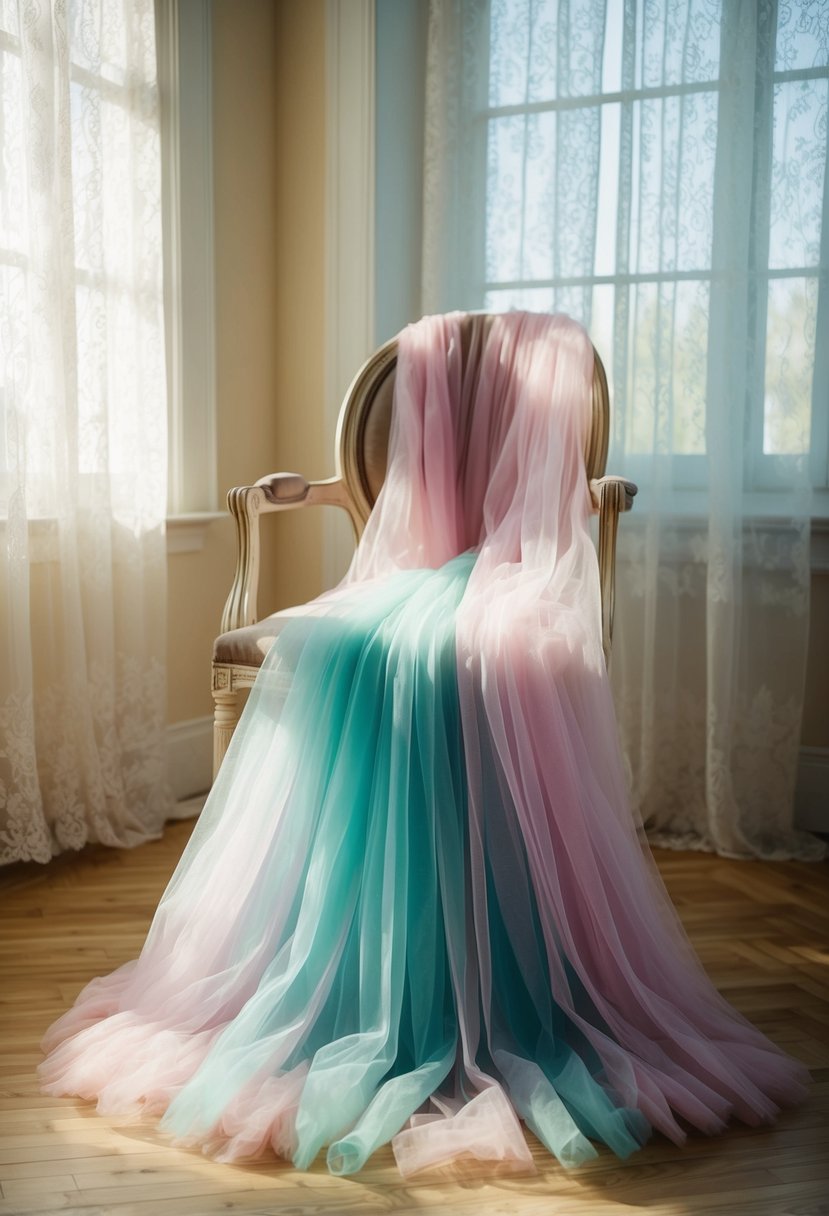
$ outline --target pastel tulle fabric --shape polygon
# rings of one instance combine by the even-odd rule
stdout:
[[[600,633],[599,585],[583,451],[590,410],[593,346],[570,318],[516,312],[472,324],[464,354],[461,314],[425,318],[401,334],[387,478],[347,576],[335,590],[290,613],[262,669],[209,799],[160,904],[139,958],[90,983],[44,1038],[43,1091],[94,1099],[104,1114],[159,1113],[161,1130],[226,1162],[273,1150],[305,1169],[323,1152],[333,1174],[352,1173],[389,1140],[404,1176],[468,1154],[506,1169],[533,1169],[522,1123],[568,1168],[595,1156],[602,1143],[624,1158],[657,1130],[679,1144],[691,1127],[719,1133],[731,1117],[758,1125],[807,1094],[808,1074],[734,1010],[715,990],[692,951],[628,804]]]

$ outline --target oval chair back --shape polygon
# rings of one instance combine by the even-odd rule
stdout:
[[[354,523],[359,534],[375,503],[386,474],[392,404],[397,361],[397,339],[391,339],[378,349],[360,369],[348,389],[340,411],[336,441],[337,472],[344,482],[359,519]],[[588,480],[601,478],[605,473],[609,436],[609,393],[604,366],[594,346],[594,362],[591,421],[586,442],[585,459]],[[465,368],[470,360],[479,360],[494,314],[469,313],[462,323],[462,356]]]

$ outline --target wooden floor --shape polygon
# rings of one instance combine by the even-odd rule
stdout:
[[[826,865],[735,862],[698,854],[658,853],[659,865],[689,933],[714,982],[740,1010],[811,1069],[815,1085],[808,1103],[785,1113],[775,1127],[756,1130],[737,1125],[715,1140],[695,1134],[681,1150],[659,1137],[624,1164],[604,1150],[595,1163],[567,1173],[534,1143],[537,1176],[494,1180],[479,1167],[402,1182],[388,1149],[376,1155],[362,1173],[346,1180],[328,1176],[322,1159],[306,1173],[274,1160],[253,1166],[227,1166],[167,1146],[150,1124],[124,1124],[97,1116],[90,1105],[40,1096],[35,1079],[40,1035],[72,1001],[85,981],[137,956],[153,911],[188,836],[191,822],[170,825],[163,839],[132,851],[88,850],[45,866],[27,865],[0,870],[0,1213],[82,1213],[86,1216],[207,1216],[212,1213],[285,1214],[441,1213],[445,1216],[500,1214],[514,1216],[586,1216],[646,1212],[651,1216],[727,1213],[731,1216],[817,1216],[829,1212],[829,887]]]

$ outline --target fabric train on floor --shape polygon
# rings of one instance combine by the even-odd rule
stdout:
[[[805,1096],[809,1075],[733,1009],[714,989],[692,951],[628,804],[600,635],[599,583],[583,454],[590,407],[593,350],[585,332],[567,317],[511,313],[472,327],[479,358],[462,359],[461,314],[426,318],[401,334],[388,477],[349,571],[341,586],[290,614],[261,671],[211,795],[160,903],[139,958],[90,983],[44,1038],[43,1092],[91,1098],[105,1114],[158,1113],[162,1130],[225,1161],[273,1150],[305,1169],[324,1150],[332,1173],[352,1173],[389,1140],[404,1176],[467,1154],[518,1170],[533,1169],[522,1122],[564,1166],[578,1166],[605,1145],[624,1158],[656,1130],[679,1143],[690,1126],[715,1134],[733,1117],[756,1125]]]

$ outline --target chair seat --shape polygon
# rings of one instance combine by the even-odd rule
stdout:
[[[215,639],[213,649],[213,662],[223,664],[236,664],[254,667],[260,667],[271,646],[288,619],[285,615],[275,614],[255,623],[224,633]]]

